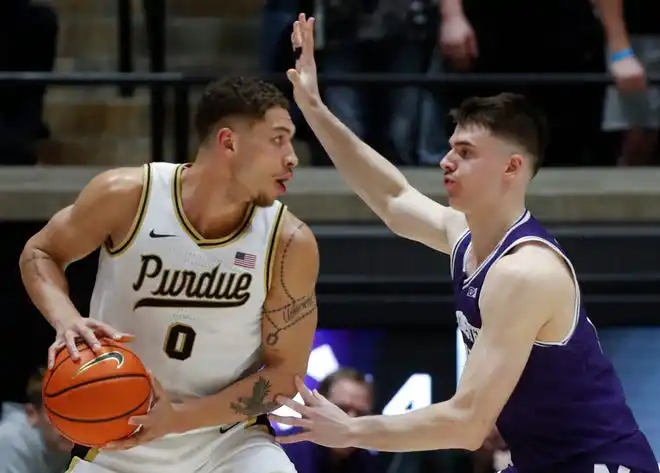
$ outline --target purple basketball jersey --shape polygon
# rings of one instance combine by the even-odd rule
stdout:
[[[510,448],[515,469],[522,473],[563,472],[592,473],[605,465],[621,465],[635,471],[658,473],[658,466],[647,440],[640,431],[632,413],[627,405],[621,384],[609,360],[603,355],[595,328],[587,317],[578,292],[575,305],[575,319],[573,327],[566,339],[557,344],[536,342],[518,384],[497,420],[497,427]],[[457,320],[465,344],[469,352],[478,334],[482,323],[479,305],[479,299],[486,274],[497,260],[524,242],[533,241],[545,244],[564,258],[577,284],[573,267],[554,238],[526,211],[512,226],[488,258],[468,277],[465,270],[466,253],[471,251],[471,236],[468,231],[455,244],[450,258]]]

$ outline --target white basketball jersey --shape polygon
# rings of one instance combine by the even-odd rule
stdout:
[[[152,163],[144,167],[144,182],[142,198],[135,219],[127,237],[119,244],[105,246],[101,251],[96,281],[91,301],[90,316],[137,337],[129,346],[153,373],[174,400],[213,394],[250,372],[256,371],[260,366],[261,328],[261,311],[268,289],[279,229],[285,207],[277,201],[269,207],[251,207],[239,227],[231,235],[213,240],[203,238],[188,221],[184,213],[181,198],[181,176],[185,166],[166,163]]]

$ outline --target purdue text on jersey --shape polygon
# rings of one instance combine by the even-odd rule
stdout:
[[[239,307],[245,304],[250,298],[250,289],[253,279],[250,273],[222,269],[222,264],[218,264],[209,271],[199,272],[188,269],[165,268],[161,257],[154,254],[146,254],[141,256],[141,266],[136,280],[131,287],[137,292],[148,288],[153,297],[139,298],[134,305],[134,310],[143,307],[175,307],[222,308]]]

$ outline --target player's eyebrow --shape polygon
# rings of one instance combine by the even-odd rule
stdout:
[[[454,147],[458,146],[462,146],[475,147],[474,143],[471,142],[467,140],[451,140],[450,138],[449,142],[450,146]]]
[[[277,125],[273,127],[273,131],[283,132],[287,134],[288,135],[292,136],[294,135],[296,130],[294,126],[290,127],[281,125]]]

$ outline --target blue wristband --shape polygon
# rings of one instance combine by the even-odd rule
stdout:
[[[634,53],[632,49],[631,48],[627,48],[620,51],[611,54],[610,57],[611,62],[616,62],[630,57],[634,57]]]

